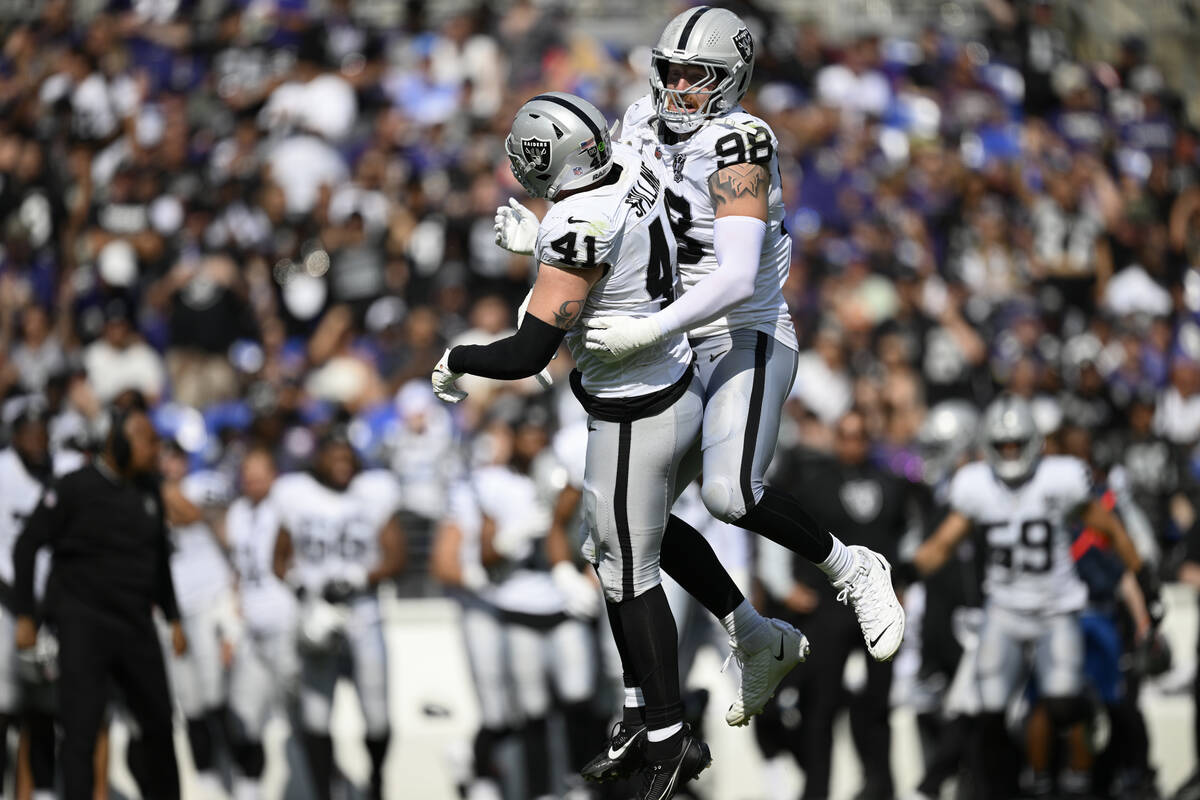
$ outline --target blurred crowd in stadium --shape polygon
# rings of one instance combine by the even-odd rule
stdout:
[[[440,591],[428,568],[434,538],[462,472],[507,458],[514,430],[536,426],[535,452],[583,414],[567,387],[565,351],[552,365],[555,387],[463,379],[470,398],[453,409],[434,400],[427,377],[448,343],[486,342],[510,330],[534,266],[493,243],[492,215],[510,196],[526,201],[503,156],[502,141],[515,108],[538,91],[565,90],[589,98],[614,122],[647,89],[648,49],[612,46],[562,8],[527,1],[485,4],[431,24],[423,3],[408,3],[403,26],[386,30],[358,18],[353,0],[332,0],[318,19],[298,0],[115,2],[102,12],[80,17],[67,0],[51,0],[3,28],[0,72],[0,392],[6,422],[38,396],[52,409],[51,447],[87,449],[96,443],[105,406],[138,392],[192,467],[224,474],[233,487],[250,444],[270,447],[283,471],[306,468],[322,430],[340,420],[363,461],[392,470],[399,482],[410,556],[400,592],[417,597]],[[1161,577],[1173,581],[1181,568],[1200,493],[1200,136],[1143,39],[1113,42],[1108,60],[1078,62],[1050,3],[993,1],[979,38],[959,41],[932,25],[905,40],[878,32],[832,42],[815,22],[799,23],[751,2],[733,3],[761,44],[747,108],[771,124],[778,137],[794,259],[786,291],[803,349],[779,457],[832,452],[839,420],[856,407],[870,439],[869,459],[918,491],[944,477],[925,418],[941,402],[962,399],[979,409],[1004,387],[1032,400],[1041,431],[1063,451],[1083,454],[1140,515],[1146,548]]]

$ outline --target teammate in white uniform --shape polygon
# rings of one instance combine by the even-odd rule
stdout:
[[[511,684],[505,637],[498,610],[489,600],[496,587],[482,564],[482,538],[484,524],[494,524],[484,519],[470,481],[464,478],[451,484],[447,494],[446,510],[439,523],[430,558],[431,575],[447,588],[460,605],[463,642],[472,674],[480,716],[480,724],[473,741],[470,776],[462,776],[460,789],[466,798],[496,800],[501,797],[499,766],[495,757],[497,749],[513,732],[517,720],[510,689]]]
[[[212,526],[231,498],[232,490],[223,474],[207,470],[188,473],[187,454],[172,443],[164,447],[162,456],[163,494],[172,547],[170,565],[183,627],[189,646],[184,656],[171,656],[169,638],[164,636],[164,647],[174,695],[185,720],[199,784],[207,794],[221,791],[221,782],[216,769],[216,750],[229,744],[225,739],[228,697],[227,656],[236,634],[232,571]]]
[[[225,537],[236,574],[240,614],[244,627],[234,650],[230,673],[230,707],[237,724],[232,751],[240,773],[235,781],[234,800],[257,800],[261,797],[260,782],[265,763],[262,739],[265,726],[273,712],[285,710],[295,694],[299,665],[295,644],[297,604],[294,594],[273,572],[275,544],[280,525],[278,512],[267,499],[276,477],[276,466],[269,451],[256,449],[247,453],[241,465],[241,495],[229,506],[225,519]]]
[[[381,582],[394,578],[404,566],[404,535],[395,517],[400,505],[399,486],[390,472],[379,470],[359,471],[358,459],[343,429],[336,428],[321,439],[311,473],[286,474],[277,479],[268,497],[282,525],[276,541],[274,571],[304,596],[300,619],[301,665],[300,701],[305,743],[318,795],[324,800],[330,797],[333,769],[330,718],[334,690],[339,676],[347,672],[355,684],[366,723],[366,744],[372,763],[370,794],[374,800],[382,797],[382,771],[390,738],[387,661],[379,602],[375,590]]]
[[[993,797],[1008,797],[1006,785],[1018,771],[1001,756],[1007,751],[1004,712],[1010,699],[1023,684],[1025,652],[1031,648],[1040,692],[1053,722],[1061,728],[1078,721],[1088,708],[1082,697],[1084,647],[1078,616],[1087,599],[1087,589],[1075,571],[1067,522],[1075,518],[1109,538],[1127,567],[1136,575],[1142,563],[1121,522],[1092,495],[1090,472],[1086,463],[1070,456],[1042,456],[1043,443],[1026,400],[1005,394],[989,406],[983,419],[983,448],[987,461],[970,463],[957,470],[949,488],[950,513],[914,556],[914,564],[921,574],[930,574],[944,564],[975,525],[989,553],[984,581],[985,617],[978,653],[981,745],[988,757],[977,762],[988,766],[990,773],[984,782]]]
[[[557,201],[539,227],[532,247],[541,267],[517,334],[487,346],[459,346],[445,353],[431,378],[437,395],[454,402],[466,396],[454,383],[463,372],[506,380],[536,375],[549,361],[565,337],[579,368],[571,374],[572,389],[589,414],[583,503],[589,538],[585,554],[598,571],[630,688],[639,687],[645,700],[644,723],[620,748],[621,754],[645,751],[641,798],[666,798],[710,763],[707,748],[682,728],[675,625],[661,587],[660,551],[682,459],[697,438],[703,407],[692,369],[692,354],[682,334],[669,337],[616,364],[585,350],[580,320],[653,313],[673,298],[675,251],[663,202],[662,185],[649,166],[629,148],[611,146],[604,117],[584,100],[553,92],[533,98],[518,113],[505,146],[515,175],[530,193]],[[796,630],[764,621],[755,611],[739,620],[757,652],[777,641],[786,654],[779,662],[789,669],[802,658],[807,644]],[[716,569],[736,594],[736,587],[716,561]],[[765,685],[772,676],[764,669],[758,679]]]
[[[24,522],[37,506],[47,485],[55,475],[63,473],[58,460],[50,456],[46,413],[39,405],[29,405],[12,422],[10,429],[10,447],[0,450],[0,547],[0,789],[5,785],[8,760],[7,734],[10,725],[16,723],[30,732],[29,764],[34,784],[33,800],[47,800],[54,797],[56,740],[50,687],[40,680],[36,683],[29,680],[42,664],[35,662],[22,665],[14,647],[14,620],[9,606],[14,580],[12,556],[16,540],[24,526]],[[50,553],[40,552],[36,568],[35,596],[39,604],[44,596],[50,568]],[[52,635],[43,628],[39,635],[39,649],[46,654]]]
[[[520,715],[526,765],[526,790],[529,797],[543,798],[551,794],[550,775],[543,754],[549,751],[548,720],[552,698],[558,699],[565,724],[568,761],[575,773],[585,765],[599,742],[589,702],[596,688],[596,649],[590,626],[569,614],[566,599],[551,574],[544,543],[551,524],[551,504],[565,479],[565,471],[546,449],[546,431],[528,418],[513,431],[506,426],[492,426],[491,433],[508,441],[500,449],[512,451],[508,462],[476,469],[471,480],[481,513],[493,523],[494,534],[484,536],[485,549],[498,559],[490,567],[497,579],[490,597],[503,625],[515,707]]]
[[[878,660],[892,659],[903,639],[904,615],[891,585],[890,566],[881,556],[859,546],[848,547],[819,527],[792,496],[762,482],[777,441],[781,411],[795,376],[798,346],[781,290],[790,266],[791,243],[785,228],[776,138],[770,128],[737,105],[749,86],[754,54],[753,38],[738,16],[726,10],[700,7],[680,13],[667,26],[653,52],[651,95],[635,103],[625,116],[620,136],[652,164],[663,186],[678,248],[682,296],[653,314],[610,316],[587,320],[586,349],[600,358],[620,367],[686,332],[696,353],[705,405],[702,442],[704,503],[713,516],[767,537],[816,563],[844,593],[845,601],[855,609],[869,652]],[[530,212],[516,206],[497,212],[501,244],[513,250],[534,222]],[[729,724],[745,724],[749,716],[736,702],[727,715]]]

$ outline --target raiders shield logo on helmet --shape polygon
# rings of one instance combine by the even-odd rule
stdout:
[[[871,480],[846,481],[842,486],[840,492],[840,498],[847,514],[860,523],[866,523],[875,519],[882,509],[882,487],[877,481]]]
[[[754,53],[753,39],[747,28],[742,28],[732,37],[735,46],[744,62],[748,64],[752,61]]]
[[[522,154],[529,166],[533,169],[544,171],[549,167],[550,159],[550,141],[537,138],[526,138],[521,140]]]

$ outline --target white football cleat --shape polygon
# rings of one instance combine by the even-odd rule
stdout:
[[[762,712],[767,701],[771,698],[782,679],[799,663],[805,660],[809,652],[809,642],[801,632],[789,624],[777,619],[768,619],[768,623],[778,632],[778,637],[772,636],[770,645],[754,652],[748,652],[730,642],[733,649],[729,658],[736,659],[741,667],[741,681],[734,701],[727,710],[726,721],[731,726],[746,726],[752,717]]]
[[[868,651],[874,659],[881,662],[891,660],[899,649],[905,631],[905,615],[892,585],[890,564],[884,557],[865,547],[855,545],[849,546],[855,562],[850,577],[832,584],[840,590],[837,600],[850,606],[856,613]]]

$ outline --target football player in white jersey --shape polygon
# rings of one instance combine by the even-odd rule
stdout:
[[[595,641],[590,626],[568,612],[567,600],[552,575],[546,551],[546,538],[551,525],[551,506],[565,479],[565,470],[546,449],[546,429],[529,415],[513,429],[501,423],[488,428],[501,453],[510,453],[505,462],[475,469],[471,481],[483,517],[494,522],[482,535],[483,550],[496,583],[489,600],[498,610],[504,633],[515,708],[520,716],[526,766],[526,790],[529,797],[544,798],[551,794],[551,778],[544,755],[550,749],[548,720],[552,698],[557,698],[565,725],[568,762],[575,773],[585,766],[600,740],[590,706],[597,678]]]
[[[10,425],[10,446],[0,451],[0,549],[0,791],[5,784],[8,760],[7,734],[10,725],[17,722],[29,735],[29,767],[32,774],[35,800],[54,798],[56,743],[51,692],[37,658],[48,657],[52,634],[42,628],[34,657],[23,663],[14,648],[14,620],[9,607],[13,585],[13,548],[27,518],[37,506],[47,485],[59,471],[49,451],[48,416],[40,404],[30,403],[17,414]],[[44,594],[51,556],[44,552],[39,554],[35,592],[39,603]]]
[[[856,612],[869,653],[879,661],[893,658],[903,638],[904,614],[892,587],[890,566],[883,557],[861,546],[847,547],[813,520],[792,496],[762,482],[776,445],[782,409],[796,374],[798,346],[782,291],[790,267],[791,241],[786,231],[776,137],[767,125],[738,106],[749,85],[754,55],[754,41],[742,21],[730,11],[703,6],[683,12],[668,24],[652,53],[651,94],[630,106],[621,125],[621,140],[636,148],[661,180],[678,248],[678,269],[683,294],[651,315],[604,315],[587,321],[586,349],[594,357],[617,366],[635,361],[684,333],[696,353],[705,407],[702,438],[704,503],[713,517],[765,536],[812,561],[844,592],[839,595]],[[528,210],[515,205],[497,211],[498,243],[519,253],[536,221]],[[732,712],[726,721],[744,725],[745,715]]]
[[[209,795],[222,791],[217,768],[217,748],[230,745],[225,736],[228,698],[227,663],[236,634],[236,613],[233,595],[233,574],[213,527],[231,498],[231,486],[222,474],[207,470],[188,473],[188,455],[172,441],[162,449],[163,497],[172,546],[170,565],[183,627],[189,643],[188,651],[182,656],[171,655],[169,637],[164,637],[166,658],[177,703],[185,719],[199,786]]]
[[[278,513],[267,499],[276,477],[276,466],[270,451],[254,448],[243,457],[240,474],[242,494],[229,506],[225,519],[225,539],[236,573],[240,613],[244,628],[234,650],[230,673],[230,708],[237,725],[234,735],[233,754],[239,773],[234,786],[234,800],[257,800],[261,797],[260,782],[265,763],[262,740],[264,728],[272,712],[284,710],[294,696],[299,668],[295,643],[297,604],[294,594],[273,572],[275,542],[280,526]]]
[[[509,666],[503,627],[498,610],[489,600],[496,587],[482,564],[482,529],[495,523],[483,517],[471,482],[464,478],[451,484],[448,490],[446,511],[438,524],[430,559],[431,574],[460,604],[463,642],[476,691],[480,723],[473,740],[470,774],[461,776],[460,793],[471,800],[496,800],[501,797],[499,765],[495,757],[498,747],[511,736],[517,721],[510,689]]]
[[[454,383],[462,373],[502,379],[529,377],[544,368],[565,338],[579,368],[571,373],[571,388],[589,414],[583,506],[589,537],[585,552],[598,571],[629,687],[644,697],[644,722],[616,753],[643,753],[646,762],[640,798],[668,798],[710,763],[709,750],[682,727],[675,624],[661,586],[660,551],[682,459],[697,438],[703,410],[689,346],[682,334],[670,337],[619,363],[609,363],[584,348],[580,320],[655,312],[674,297],[675,242],[668,236],[661,181],[631,148],[611,146],[604,117],[586,101],[560,92],[536,96],[519,110],[505,145],[515,176],[532,195],[557,201],[539,227],[533,249],[541,266],[523,319],[515,335],[486,346],[460,346],[446,352],[432,375],[435,394],[454,403],[466,396]],[[780,667],[772,670],[767,658],[743,675],[760,706],[783,674],[802,659],[808,644],[796,630],[762,618],[743,602],[740,616],[730,612],[729,626],[739,629],[748,653],[766,652],[778,642]],[[728,585],[734,595],[741,594],[713,556],[711,588]]]
[[[1088,707],[1082,696],[1084,645],[1078,617],[1087,600],[1087,589],[1075,571],[1068,521],[1076,518],[1108,538],[1128,569],[1136,575],[1142,564],[1122,523],[1093,496],[1089,466],[1075,457],[1045,455],[1029,404],[1017,396],[1005,395],[992,402],[984,414],[982,447],[987,460],[965,465],[956,472],[949,488],[950,514],[914,554],[914,565],[921,574],[930,574],[946,562],[973,527],[978,528],[988,555],[984,581],[985,615],[976,664],[980,705],[980,743],[989,773],[982,782],[992,797],[1007,798],[1017,771],[1002,754],[1008,751],[1004,714],[1009,700],[1024,683],[1026,652],[1031,649],[1040,692],[1055,726],[1064,729],[1086,714]]]
[[[370,797],[375,800],[382,797],[383,766],[390,740],[387,659],[377,586],[399,574],[405,563],[405,540],[396,516],[400,506],[400,490],[392,473],[382,470],[360,470],[358,459],[343,427],[336,426],[321,438],[311,472],[287,474],[277,478],[268,498],[281,522],[274,555],[274,571],[302,595],[299,639],[301,646],[300,702],[305,746],[319,798],[329,800],[334,772],[330,720],[334,690],[339,677],[346,671],[355,684],[366,723],[366,744],[371,762]]]

